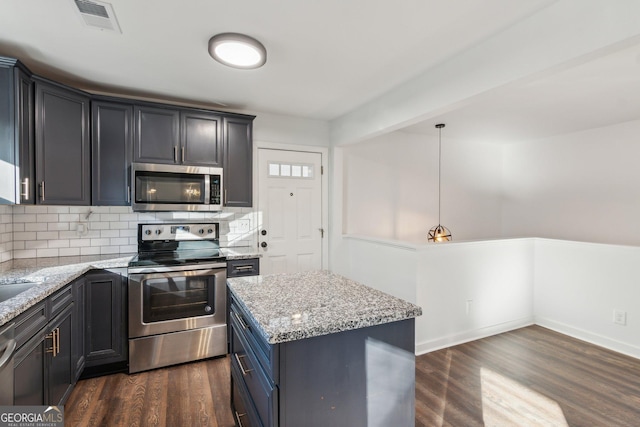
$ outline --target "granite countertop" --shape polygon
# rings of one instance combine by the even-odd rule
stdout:
[[[0,327],[6,323],[85,273],[91,269],[126,268],[133,255],[105,255],[101,256],[66,257],[31,259],[21,259],[9,261],[0,264],[0,286],[7,286],[7,283],[18,282],[34,282],[38,284],[6,301],[0,302]]]
[[[274,344],[314,337],[413,318],[422,315],[422,309],[418,306],[328,271],[310,271],[310,272],[234,278],[227,280],[231,292],[237,299],[241,306],[249,312],[259,327],[259,331],[267,342]]]
[[[262,257],[262,254],[252,247],[228,247],[226,248],[220,248],[223,255],[229,260],[243,259],[260,258]]]

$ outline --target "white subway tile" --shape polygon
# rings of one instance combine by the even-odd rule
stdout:
[[[137,237],[129,237],[129,245],[136,245],[137,247],[138,242]]]
[[[59,256],[59,252],[57,248],[55,249],[38,249],[36,250],[37,256],[38,258],[43,257],[55,257]]]
[[[91,240],[89,239],[71,239],[69,240],[70,244],[70,247],[90,247],[91,245]]]
[[[115,254],[119,253],[119,247],[117,246],[103,246],[101,247],[100,248],[100,254]]]
[[[88,207],[84,207],[76,206],[78,207],[72,206],[70,207],[69,208],[69,213],[72,214],[80,214],[84,216],[90,212],[93,209]]]
[[[123,245],[119,247],[119,252],[122,253],[133,253],[137,252],[137,245]]]
[[[47,231],[47,227],[48,223],[40,223],[34,222],[36,223],[29,223],[21,224],[22,228],[23,227],[24,231]]]
[[[127,221],[125,222],[133,221],[137,221],[138,219],[138,215],[133,213],[129,213],[127,214],[120,214],[119,217],[119,221]]]
[[[119,214],[100,214],[100,221],[104,222],[119,221]]]
[[[67,222],[55,222],[51,223],[48,223],[48,230],[51,231],[69,231],[70,229],[70,224]]]
[[[61,214],[65,214],[69,213],[69,207],[67,206],[48,206],[47,211],[48,213]]]
[[[17,214],[24,214],[25,212],[25,206],[23,205],[15,205],[17,206],[12,206],[12,212],[14,215]]]
[[[109,228],[109,222],[91,222],[89,225],[89,229],[94,230],[108,230]]]
[[[40,240],[47,240],[58,239],[59,235],[57,231],[44,231],[40,232],[37,232],[37,239]]]
[[[80,221],[80,215],[76,213],[72,213],[74,214],[60,214],[59,217],[59,221],[64,222],[76,222]]]
[[[42,241],[25,241],[24,243],[25,245],[25,249],[45,249],[49,247],[48,245],[48,241],[44,240]]]
[[[94,247],[106,246],[109,245],[109,239],[107,238],[94,238],[96,239],[91,239],[91,246]]]
[[[36,240],[36,232],[14,232],[14,240]]]
[[[25,225],[27,225],[23,223],[21,224],[13,224],[12,229],[13,232],[21,232],[25,231]]]
[[[14,258],[36,258],[37,256],[37,251],[35,250],[14,250],[13,254]]]
[[[109,213],[120,214],[125,214],[131,212],[131,208],[128,206],[113,206],[109,207]]]
[[[59,234],[59,238],[62,239],[75,239],[79,236],[78,235],[77,231],[73,230],[69,230],[71,231],[60,231]]]
[[[128,229],[129,227],[129,223],[127,222],[122,222],[118,221],[116,222],[110,222],[110,228],[115,230]]]
[[[80,248],[60,248],[59,251],[59,256],[79,256],[80,254]]]
[[[83,255],[96,255],[100,254],[100,247],[81,247],[80,250],[80,254]]]
[[[100,232],[100,236],[101,238],[105,238],[120,237],[120,235],[119,230],[101,230]]]
[[[13,249],[16,250],[21,250],[25,249],[25,241],[14,241],[13,244]]]
[[[123,230],[119,230],[119,233],[120,237],[137,237],[137,230],[135,229],[121,229]]]
[[[36,222],[36,215],[34,214],[28,214],[24,213],[26,214],[14,215],[13,222],[16,223],[31,223]]]
[[[128,245],[128,238],[122,238],[119,237],[115,238],[111,238],[109,244],[113,246],[116,245],[120,246],[121,245]]]
[[[100,238],[100,235],[101,231],[99,230],[89,230],[86,235],[82,236],[82,238],[87,239],[96,238]]]
[[[48,207],[39,205],[37,206],[25,206],[25,213],[30,214],[46,214],[48,211]]]
[[[52,214],[46,213],[48,214],[38,214],[36,215],[37,219],[37,222],[57,222],[58,220],[58,214]]]
[[[60,239],[62,240],[49,240],[48,245],[49,243],[49,248],[67,248],[71,245],[69,240],[64,240]]]

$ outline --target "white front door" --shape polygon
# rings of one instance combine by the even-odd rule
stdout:
[[[321,175],[322,153],[267,149],[259,148],[258,153],[258,164],[259,174],[258,181],[259,249],[262,254],[261,265],[261,274],[297,272],[322,268],[322,242],[324,231],[322,227],[322,179]]]

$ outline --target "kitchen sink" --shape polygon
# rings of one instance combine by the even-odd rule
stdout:
[[[21,282],[17,283],[13,282],[14,283],[5,284],[7,283],[0,284],[0,303],[12,298],[34,286],[40,284],[36,282]]]

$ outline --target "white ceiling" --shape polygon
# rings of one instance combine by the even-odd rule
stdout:
[[[254,0],[111,0],[123,34],[107,32],[84,26],[72,0],[1,0],[0,5],[0,55],[17,57],[38,74],[94,91],[206,105],[224,109],[289,115],[329,121],[348,113],[422,73],[519,22],[559,0],[393,0],[280,0],[271,2]],[[593,60],[555,74],[499,88],[443,115],[405,129],[411,132],[435,134],[434,123],[447,122],[447,136],[499,142],[539,138],[640,118],[640,44]],[[266,66],[256,70],[239,70],[226,67],[211,59],[206,48],[210,37],[220,32],[241,32],[259,39],[269,51]]]

